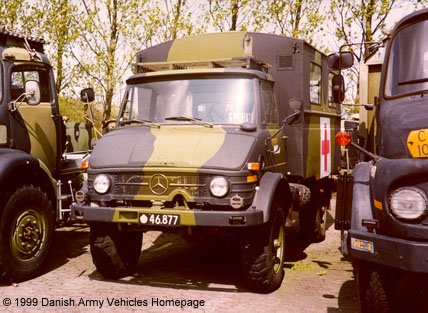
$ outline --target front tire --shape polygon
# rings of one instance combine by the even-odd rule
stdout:
[[[280,287],[284,276],[284,270],[283,266],[285,251],[285,218],[283,210],[277,203],[274,203],[272,213],[271,220],[265,225],[255,228],[250,229],[244,236],[243,249],[242,253],[244,278],[249,288],[257,292],[264,293],[269,293],[274,291]]]
[[[97,270],[103,277],[111,279],[117,279],[131,274],[135,269],[138,262],[142,246],[142,233],[126,231],[119,231],[116,224],[108,223],[93,223],[90,228],[90,249],[94,265],[95,265]]]
[[[393,287],[388,281],[388,276],[386,272],[364,263],[360,262],[354,265],[354,268],[357,282],[360,307],[362,313],[367,313],[371,312],[384,313],[391,312],[393,307],[391,304],[391,296],[389,293]]]
[[[7,202],[2,213],[0,224],[0,280],[3,282],[17,282],[29,279],[40,273],[47,258],[52,244],[54,233],[54,214],[49,200],[46,194],[36,186],[28,185],[17,189],[12,195]]]

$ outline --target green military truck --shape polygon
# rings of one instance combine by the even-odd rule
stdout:
[[[63,156],[66,144],[66,129],[59,111],[58,102],[52,68],[43,51],[44,39],[31,37],[7,31],[1,26],[0,31],[0,195],[0,279],[2,283],[21,281],[40,273],[48,256],[52,241],[55,226],[66,220],[70,215],[70,205],[73,199],[72,190],[80,190],[83,181],[81,163],[85,153],[71,153]]]
[[[362,74],[365,79],[362,84],[363,98],[374,102],[374,112],[365,113],[360,133],[360,145],[350,141],[350,135],[345,133],[338,134],[337,141],[343,145],[350,144],[351,149],[358,149],[363,156],[350,175],[346,173],[338,178],[338,184],[335,227],[342,231],[342,253],[352,260],[359,293],[359,298],[362,312],[427,312],[426,304],[428,273],[428,186],[427,182],[428,166],[428,147],[427,142],[428,124],[427,107],[428,79],[428,44],[426,40],[428,33],[428,8],[411,14],[399,21],[387,39],[384,53],[375,54],[367,61]],[[330,56],[330,63],[334,69],[342,69],[352,65],[352,54],[347,52]]]
[[[286,226],[292,225],[296,215],[300,217],[300,228],[305,237],[312,242],[324,240],[327,218],[333,185],[330,175],[338,169],[341,151],[333,145],[333,136],[340,128],[340,107],[331,101],[329,80],[333,74],[327,68],[327,57],[302,40],[282,36],[247,32],[228,32],[189,37],[160,44],[138,52],[133,75],[126,81],[127,89],[118,115],[116,128],[98,141],[89,162],[87,192],[81,192],[72,208],[73,218],[91,223],[90,244],[93,261],[97,269],[104,277],[118,278],[135,270],[141,250],[143,232],[154,230],[177,233],[185,236],[224,235],[239,239],[242,256],[244,277],[249,287],[258,292],[270,292],[280,287],[284,274],[283,267]]]

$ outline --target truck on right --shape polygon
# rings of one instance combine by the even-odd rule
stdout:
[[[384,42],[385,52],[381,65],[375,64],[368,72],[369,78],[380,77],[376,82],[368,83],[371,87],[378,87],[378,93],[373,96],[373,111],[368,115],[373,118],[365,126],[365,140],[353,141],[349,133],[341,132],[336,135],[336,143],[359,151],[360,161],[352,170],[344,170],[338,177],[335,228],[341,230],[341,250],[344,256],[352,261],[357,284],[361,312],[427,312],[426,299],[428,295],[428,39],[428,8],[409,14],[400,20]],[[353,65],[352,52],[341,52],[329,56],[328,62],[331,69],[339,71],[332,81],[333,97],[343,102],[344,84],[340,71]]]

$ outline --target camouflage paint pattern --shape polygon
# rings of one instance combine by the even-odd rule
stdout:
[[[288,106],[288,101],[293,98],[303,99],[305,115],[305,122],[298,127],[287,127],[283,135],[288,137],[286,144],[287,153],[286,158],[287,167],[282,167],[284,173],[288,173],[306,178],[314,176],[320,178],[320,161],[323,156],[320,148],[321,134],[320,117],[330,118],[330,144],[331,174],[336,173],[339,167],[340,157],[340,148],[334,144],[334,136],[340,129],[340,108],[338,104],[330,103],[331,93],[329,89],[330,73],[327,67],[326,55],[318,51],[307,43],[298,39],[282,36],[267,34],[247,32],[226,32],[194,36],[171,41],[140,51],[137,55],[137,62],[172,62],[205,60],[236,57],[253,56],[270,64],[269,73],[275,78],[275,92],[281,121],[292,112]],[[321,69],[319,85],[320,103],[311,103],[309,87],[311,83],[310,67],[313,63]]]
[[[206,225],[212,222],[210,212],[219,216],[224,213],[229,215],[254,211],[247,210],[253,201],[255,188],[259,177],[246,168],[247,163],[264,160],[266,170],[299,176],[305,179],[313,177],[320,179],[322,155],[321,150],[326,151],[331,159],[331,172],[335,172],[340,156],[333,142],[322,138],[333,138],[340,125],[340,113],[337,106],[329,102],[328,82],[330,73],[327,69],[326,56],[300,40],[281,36],[242,32],[231,32],[190,37],[168,42],[149,48],[138,53],[134,70],[137,74],[126,82],[142,81],[146,78],[159,76],[167,80],[174,80],[176,73],[194,78],[203,77],[209,73],[241,71],[260,79],[270,80],[271,75],[275,81],[274,91],[278,105],[279,121],[294,112],[288,105],[290,99],[300,99],[304,103],[302,123],[285,127],[284,131],[270,140],[267,139],[279,129],[279,125],[263,125],[260,121],[261,108],[259,108],[257,130],[250,132],[243,131],[239,126],[217,126],[191,125],[181,122],[171,125],[162,124],[158,126],[140,125],[122,127],[106,135],[97,143],[91,157],[88,181],[90,200],[103,206],[87,211],[85,218],[127,223],[140,223],[141,214],[159,213],[180,215],[182,225]],[[249,70],[206,68],[220,63],[222,59],[248,56],[263,60],[271,65],[270,75]],[[225,197],[217,198],[211,195],[209,185],[213,176],[223,176],[229,180],[231,188]],[[99,195],[93,188],[93,181],[98,174],[108,174],[111,181],[111,188],[105,195]],[[314,64],[320,68],[316,91],[319,96],[319,103],[311,103],[310,88],[312,77],[310,71]],[[242,205],[233,210],[234,197],[242,200]],[[329,129],[322,129],[321,121],[328,121]],[[204,67],[203,60],[214,60]],[[205,213],[206,220],[199,216]],[[222,220],[222,226],[229,223]]]

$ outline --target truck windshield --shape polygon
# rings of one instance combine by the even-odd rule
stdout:
[[[193,79],[147,82],[128,85],[125,104],[121,112],[121,122],[136,120],[150,121],[156,123],[180,123],[194,121],[195,119],[216,124],[240,124],[246,122],[255,122],[255,110],[254,79],[244,78],[207,78],[203,79]]]
[[[385,95],[393,97],[419,93],[424,92],[428,90],[428,40],[425,39],[428,32],[428,21],[425,20],[406,27],[399,31],[393,39],[387,66],[387,74],[385,84]]]

